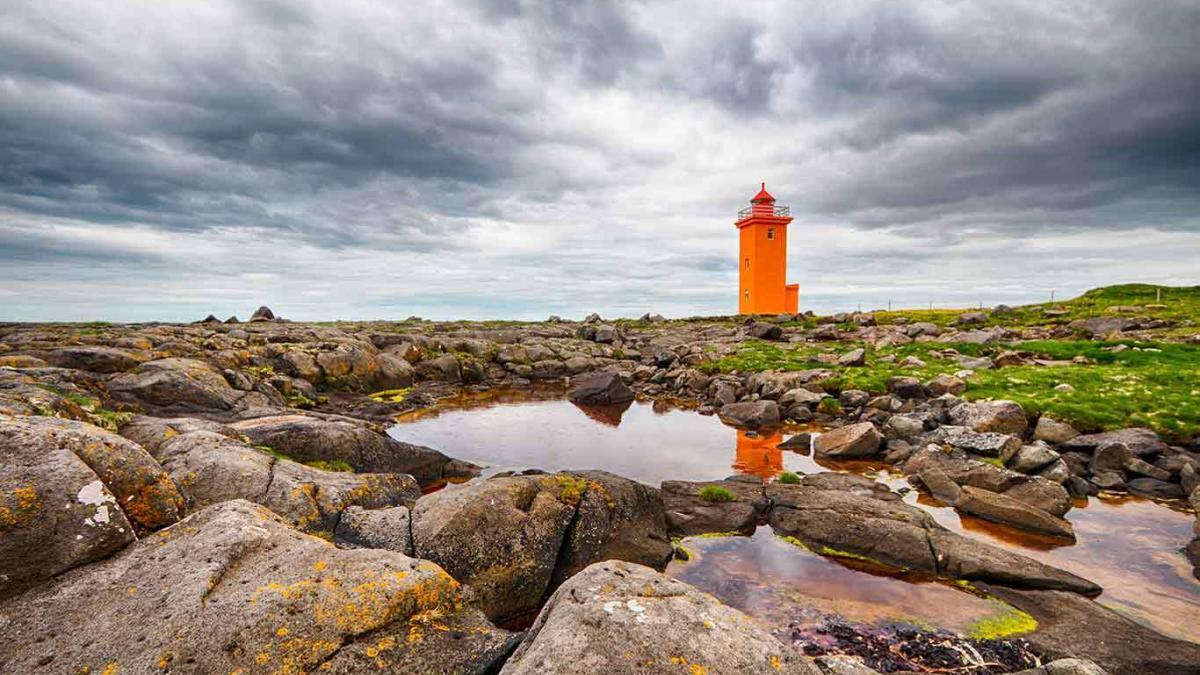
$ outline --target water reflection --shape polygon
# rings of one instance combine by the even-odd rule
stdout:
[[[848,621],[872,624],[899,623],[966,633],[979,621],[1004,611],[1004,606],[927,577],[869,568],[853,561],[841,562],[812,553],[775,536],[769,527],[760,527],[751,537],[687,538],[682,543],[693,556],[688,562],[672,562],[666,573],[703,589],[724,602],[744,611],[770,626],[820,624],[827,615],[835,614]]]
[[[718,420],[667,402],[634,402],[619,409],[580,408],[563,399],[562,389],[525,391],[496,391],[459,397],[439,407],[408,414],[389,432],[398,439],[438,448],[456,457],[488,465],[487,475],[507,469],[539,468],[546,470],[600,468],[653,486],[670,479],[715,480],[736,472],[771,479],[783,470],[807,473],[834,470],[865,474],[896,489],[908,486],[905,477],[883,462],[831,461],[815,457],[806,446],[795,452],[777,446],[803,427],[755,434],[727,427]],[[904,499],[932,514],[937,521],[951,530],[1021,553],[1095,581],[1106,590],[1099,601],[1170,636],[1200,641],[1200,589],[1179,549],[1191,539],[1193,516],[1140,498],[1090,499],[1068,512],[1078,542],[1069,545],[963,515],[913,490]],[[736,554],[739,579],[757,578],[764,588],[776,583],[783,568],[811,563],[783,562],[796,553],[754,540],[757,553],[724,549],[709,551],[710,558]],[[720,562],[723,570],[736,563]],[[715,593],[715,585],[700,587]]]

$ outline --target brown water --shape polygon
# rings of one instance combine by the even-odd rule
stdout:
[[[435,447],[455,457],[487,465],[485,475],[508,469],[602,469],[652,485],[671,479],[714,480],[739,472],[768,479],[785,470],[809,473],[831,470],[850,471],[871,476],[897,489],[907,485],[902,475],[878,462],[831,462],[775,447],[798,428],[763,434],[749,434],[723,425],[718,419],[661,402],[637,402],[618,408],[582,408],[562,399],[561,390],[497,392],[459,397],[402,417],[389,433],[401,440]],[[1134,497],[1096,499],[1080,502],[1066,515],[1075,528],[1077,542],[1070,546],[960,514],[913,490],[904,499],[930,512],[945,528],[1016,551],[1097,582],[1106,590],[1098,601],[1167,635],[1200,642],[1200,586],[1180,550],[1192,537],[1193,514]],[[773,626],[789,613],[833,611],[864,621],[910,619],[957,631],[988,609],[987,602],[945,586],[854,570],[775,538],[767,527],[750,537],[688,540],[698,557],[684,566],[673,564],[671,572]]]

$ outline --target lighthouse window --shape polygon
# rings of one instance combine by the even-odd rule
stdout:
[[[773,228],[768,228],[767,231],[767,239],[770,240],[774,240],[775,238],[775,229]]]
[[[744,291],[744,295],[747,300],[750,296],[750,292],[749,289],[747,289]]]
[[[745,258],[745,269],[749,270],[750,268],[750,258]]]

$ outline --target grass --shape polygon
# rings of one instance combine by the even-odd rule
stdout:
[[[727,502],[736,500],[735,495],[727,489],[723,487],[715,485],[709,485],[700,489],[698,495],[702,500],[712,502]]]
[[[1200,319],[1200,286],[1182,287],[1160,286],[1148,284],[1123,284],[1089,290],[1077,298],[1015,307],[1011,313],[993,316],[989,308],[983,310],[989,319],[983,326],[1000,326],[1013,327],[1063,323],[1095,316],[1115,316],[1117,307],[1139,307],[1138,311],[1124,314],[1150,317],[1178,323],[1191,322],[1194,327]],[[979,309],[965,308],[961,309],[918,309],[874,312],[877,322],[884,324],[891,324],[902,318],[910,322],[930,322],[944,327],[950,325],[963,313]],[[1060,316],[1046,316],[1046,310],[1064,313]]]
[[[801,479],[799,475],[793,472],[785,471],[777,475],[777,482],[784,484],[797,484],[801,483]]]
[[[42,388],[76,404],[85,414],[88,422],[109,431],[116,432],[133,417],[133,413],[116,411],[102,407],[97,399],[75,392],[63,390],[50,385],[37,385]],[[37,406],[36,411],[40,416],[58,416],[58,411],[47,407]]]
[[[956,360],[937,353],[952,349],[965,356],[987,356],[1010,348],[1045,360],[1069,361],[1079,355],[1088,360],[1087,365],[1038,366],[1022,365],[976,371],[969,380],[965,397],[972,400],[1001,398],[1017,401],[1031,417],[1045,412],[1086,432],[1133,426],[1147,427],[1169,438],[1185,442],[1200,435],[1200,346],[1166,342],[1063,340],[1040,340],[998,345],[959,343],[916,343],[880,350],[869,349],[866,367],[821,366],[834,374],[821,384],[830,391],[858,389],[879,393],[885,391],[889,378],[902,375],[914,376],[926,381],[941,373],[953,373],[963,368]],[[709,372],[800,370],[816,367],[807,359],[815,347],[805,344],[789,345],[747,340],[737,352],[704,364]],[[927,364],[922,367],[902,367],[899,362],[906,356],[916,356]],[[1058,384],[1070,384],[1075,391],[1055,391]],[[1124,351],[1112,350],[1123,344]]]

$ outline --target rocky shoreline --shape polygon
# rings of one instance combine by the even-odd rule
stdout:
[[[969,583],[1029,614],[1039,625],[1003,663],[969,660],[952,672],[1200,673],[1200,645],[1164,637],[1093,602],[1102,589],[1087,579],[945,529],[882,483],[841,473],[810,474],[788,483],[743,478],[644,485],[604,471],[524,472],[472,480],[481,467],[383,433],[391,418],[462,390],[570,382],[570,399],[582,406],[620,407],[639,397],[683,399],[739,428],[769,428],[783,421],[820,423],[826,433],[789,439],[831,459],[875,458],[899,467],[917,489],[962,513],[1065,542],[1075,537],[1066,515],[1076,500],[1109,490],[1200,505],[1200,449],[1139,427],[1084,434],[1065,421],[1029,414],[1013,400],[965,400],[971,367],[924,379],[895,375],[878,392],[842,387],[831,367],[723,374],[705,366],[750,342],[888,345],[917,340],[952,344],[1157,330],[1152,320],[989,328],[966,314],[954,329],[916,323],[880,325],[867,313],[797,324],[797,316],[766,320],[601,321],[503,325],[423,322],[320,325],[281,321],[263,307],[251,322],[133,325],[0,325],[0,592],[0,672],[390,672],[869,673],[862,644],[943,646],[945,636],[864,637],[832,624],[835,633],[859,646],[806,654],[770,635],[741,613],[661,573],[674,553],[673,537],[769,528],[810,550]],[[832,353],[829,366],[859,368],[868,357],[862,347]],[[905,660],[874,659],[881,672],[898,672]],[[1200,564],[1200,539],[1179,545]],[[1028,356],[998,354],[974,369]]]

